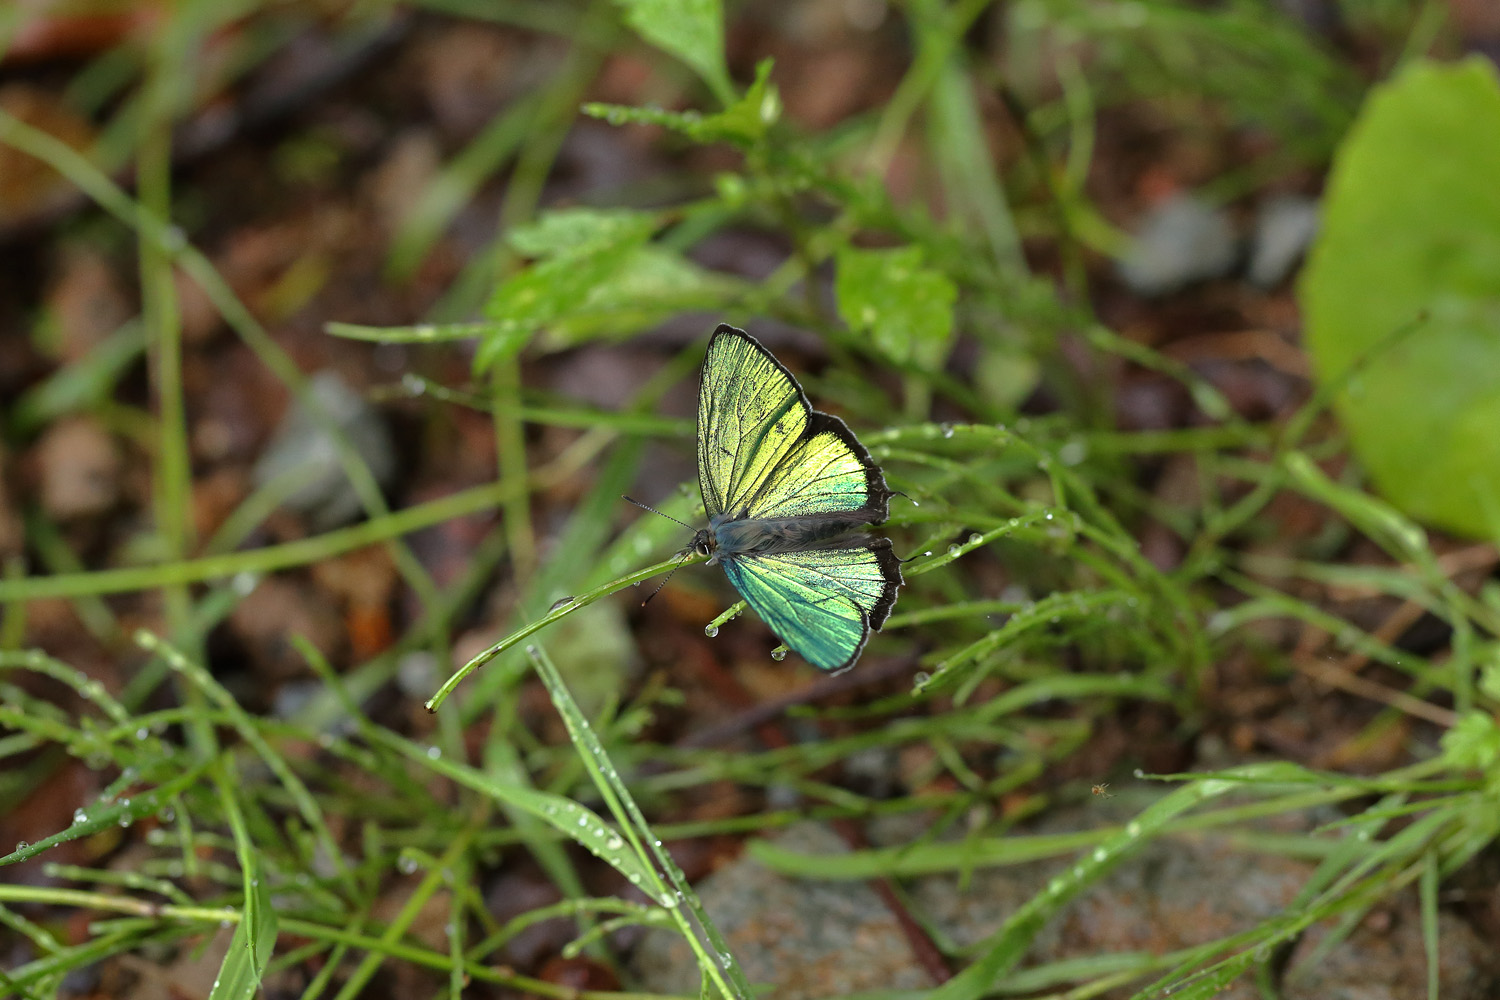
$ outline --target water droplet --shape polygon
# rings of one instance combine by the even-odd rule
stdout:
[[[426,754],[429,760],[439,760],[442,754],[441,748],[437,746],[432,746],[427,749]]]
[[[711,624],[705,627],[704,631],[705,637],[713,638],[719,634],[719,628],[715,625]]]
[[[1142,830],[1138,821],[1131,821],[1126,825],[1125,830],[1126,835],[1133,838],[1141,836]]]
[[[81,807],[73,812],[73,822],[75,825],[84,823],[89,819],[87,814]]]
[[[151,735],[149,729],[145,727],[141,727],[136,730],[135,737],[136,735],[137,740],[144,741]]]
[[[968,545],[979,545],[983,540],[983,536],[978,533],[971,533],[968,539]]]
[[[951,439],[955,432],[954,424],[948,423],[944,423],[941,428],[942,436],[946,439]]]
[[[30,846],[28,842],[23,840],[17,842],[14,849],[17,852],[26,851]]]
[[[776,661],[782,661],[786,658],[788,651],[785,647],[778,646],[771,651],[771,658]]]
[[[605,845],[606,849],[610,851],[619,851],[623,846],[623,840],[617,836],[611,836]]]
[[[1133,776],[1139,779],[1145,779],[1145,772],[1140,768],[1136,768],[1133,772]]]
[[[549,613],[555,612],[573,603],[575,599],[572,595],[560,598],[553,602],[549,609]]]
[[[931,675],[924,671],[918,671],[913,676],[913,681],[916,686],[921,687],[929,683],[931,679]]]
[[[400,872],[407,875],[413,874],[418,870],[418,865],[415,859],[406,855],[402,855],[397,862],[397,867]]]

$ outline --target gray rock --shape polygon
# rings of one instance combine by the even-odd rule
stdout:
[[[1250,257],[1246,274],[1251,282],[1262,288],[1271,288],[1281,283],[1302,258],[1317,232],[1319,217],[1318,203],[1313,199],[1298,195],[1280,195],[1269,198],[1260,205],[1251,239]]]
[[[1051,919],[1034,941],[1024,967],[1112,953],[1144,952],[1158,955],[1232,935],[1276,916],[1291,904],[1316,867],[1305,861],[1250,850],[1226,838],[1203,834],[1150,842]],[[772,983],[778,998],[829,997],[860,989],[919,989],[932,987],[887,908],[865,883],[788,880],[743,857],[700,882],[698,893],[753,983]],[[1286,1000],[1396,1000],[1425,994],[1426,962],[1414,892],[1389,899],[1321,962],[1304,964],[1327,927],[1314,927],[1295,945],[1282,995]],[[1060,860],[906,880],[905,885],[913,915],[936,930],[936,938],[962,948],[979,945],[1073,860]],[[1440,983],[1446,1000],[1481,1000],[1496,995],[1496,959],[1467,922],[1440,912]],[[647,989],[693,993],[699,974],[687,944],[673,932],[651,931],[632,959]],[[1136,809],[1119,801],[1092,800],[1080,809],[1062,810],[1037,825],[1036,832],[1060,832],[1127,820]],[[807,854],[842,854],[844,843],[824,827],[803,823],[780,837],[780,845]],[[873,842],[889,846],[914,840],[922,831],[914,816],[896,816],[869,824]],[[1256,1000],[1260,994],[1248,975],[1217,994],[1225,1000]],[[1280,834],[1305,829],[1302,817],[1281,817],[1273,823]],[[1127,989],[1106,994],[1110,998],[1130,996]]]
[[[798,881],[774,874],[748,858],[741,858],[700,881],[695,890],[752,984],[775,984],[771,994],[780,1000],[811,1000],[866,990],[930,988],[933,984],[912,957],[910,948],[893,915],[869,886],[862,882]],[[686,941],[673,931],[653,930],[644,939],[631,960],[643,986],[652,991],[697,995],[701,975]],[[841,840],[824,826],[807,822],[790,829],[778,839],[783,846],[808,853],[829,854],[846,850]]]
[[[292,404],[269,445],[255,465],[253,476],[257,488],[269,487],[285,492],[281,503],[305,516],[313,530],[324,531],[347,524],[358,516],[362,507],[344,472],[332,436],[324,432],[300,403]],[[395,455],[388,431],[379,413],[333,371],[323,371],[311,378],[308,389],[336,422],[382,487],[389,485],[395,470]]]
[[[1226,275],[1236,262],[1238,247],[1233,227],[1225,213],[1190,195],[1175,195],[1155,206],[1145,217],[1118,265],[1120,276],[1132,291],[1147,297],[1169,294],[1193,283]]]

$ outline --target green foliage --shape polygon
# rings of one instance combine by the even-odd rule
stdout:
[[[247,997],[284,962],[318,970],[306,994],[355,996],[392,963],[437,972],[454,998],[470,983],[560,998],[573,989],[513,974],[496,955],[536,920],[575,921],[577,950],[611,964],[610,931],[627,924],[669,930],[688,942],[708,997],[750,1000],[752,988],[663,841],[733,835],[765,866],[805,879],[914,878],[1067,857],[1067,869],[970,948],[939,942],[958,975],[933,995],[977,998],[1008,990],[1211,997],[1320,923],[1332,947],[1373,908],[1415,885],[1432,954],[1443,882],[1500,837],[1498,598],[1460,586],[1418,520],[1493,533],[1494,414],[1478,389],[1494,365],[1499,145],[1493,79],[1481,67],[1416,67],[1376,96],[1338,159],[1325,232],[1304,289],[1319,370],[1386,500],[1327,470],[1341,442],[1319,438],[1322,396],[1281,424],[1246,421],[1204,375],[1095,318],[1089,253],[1112,238],[1089,184],[1100,117],[1141,103],[1196,144],[1214,129],[1274,137],[1270,151],[1216,182],[1227,195],[1323,162],[1344,138],[1362,83],[1342,58],[1260,2],[1032,0],[891,5],[913,59],[891,67],[891,100],[822,132],[787,121],[769,60],[741,93],[727,71],[722,6],[714,0],[622,0],[586,6],[429,0],[427,5],[550,33],[570,49],[554,76],[482,129],[420,193],[388,256],[391,276],[408,277],[472,193],[505,181],[503,227],[424,324],[330,329],[349,339],[425,346],[477,338],[476,370],[495,375],[486,398],[410,373],[401,391],[491,413],[503,458],[496,481],[392,512],[351,448],[339,457],[369,516],[352,528],[242,551],[277,503],[268,491],[247,497],[218,536],[193,549],[181,372],[153,366],[153,407],[129,415],[152,458],[160,537],[148,539],[154,561],[92,569],[40,515],[27,528],[49,576],[4,566],[0,604],[65,599],[94,634],[117,643],[129,633],[109,595],[146,593],[174,642],[142,634],[128,690],[117,695],[41,653],[0,651],[0,805],[14,807],[70,760],[99,773],[106,790],[61,829],[0,859],[3,867],[151,821],[127,872],[103,865],[52,869],[61,886],[0,883],[0,920],[37,952],[0,982],[24,996],[47,996],[71,972],[121,953],[190,948],[235,925],[214,997]],[[898,490],[887,531],[908,561],[899,604],[866,655],[910,671],[880,693],[801,707],[798,722],[820,736],[776,746],[657,744],[686,699],[667,669],[635,678],[627,613],[687,538],[662,517],[624,521],[618,496],[645,480],[669,516],[701,523],[694,486],[643,478],[647,442],[690,459],[694,428],[661,400],[692,385],[702,344],[662,356],[661,370],[616,409],[593,409],[523,384],[521,362],[558,349],[627,337],[682,318],[774,320],[810,333],[789,359],[817,404],[845,415]],[[1222,663],[1281,679],[1295,663],[1274,636],[1297,629],[1382,672],[1347,682],[1380,701],[1370,734],[1404,713],[1441,734],[1441,752],[1384,775],[1315,772],[1278,760],[1212,774],[1139,776],[1128,815],[1058,834],[1015,833],[1027,815],[1089,794],[1072,776],[1122,710],[1159,712],[1187,738],[1201,727]],[[1191,949],[1023,963],[1042,928],[1149,840],[1219,836],[1231,845],[1267,839],[1259,818],[1342,817],[1270,840],[1317,867],[1285,912]],[[298,396],[301,373],[206,259],[172,226],[167,118],[136,138],[132,103],[111,147],[147,146],[139,200],[114,185],[102,165],[0,112],[0,140],[53,165],[141,244],[147,315],[35,388],[4,416],[8,431],[29,436],[66,413],[104,411],[144,347],[170,360],[173,269],[197,283],[258,360]],[[216,675],[204,637],[260,579],[372,544],[389,546],[417,612],[392,651],[337,669],[297,644],[317,682],[306,705],[273,719],[248,712]],[[617,195],[633,207],[538,207],[547,172],[584,96],[627,28],[698,76],[664,67],[686,110],[590,104],[582,112],[618,127],[661,126],[671,151],[712,144],[719,174]],[[1103,373],[1128,366],[1180,384],[1198,422],[1161,431],[1116,431]],[[867,821],[894,814],[922,827],[911,839],[823,857],[789,851],[769,834],[800,819]],[[502,636],[451,677],[417,678],[437,717],[419,741],[421,717],[366,714],[367,700],[397,683],[408,708],[421,663],[446,664],[484,594],[486,619]],[[402,539],[412,531],[501,508],[458,580],[435,581]],[[499,863],[542,871],[559,899],[499,926],[474,885]],[[1448,648],[1416,653],[1324,592],[1421,609],[1452,632]],[[787,251],[762,281],[708,268],[702,247],[752,230]],[[865,752],[917,762],[897,794],[867,794],[838,775]],[[1293,492],[1323,519],[1321,535],[1264,545],[1269,504]],[[10,908],[41,903],[109,914],[68,945]],[[159,51],[162,93],[191,93],[178,37]],[[1390,482],[1384,442],[1407,446],[1425,473]],[[693,813],[689,806],[727,784],[742,792],[733,815]],[[1025,148],[991,148],[998,92]],[[974,57],[994,16],[1010,50],[992,65]],[[1386,8],[1378,19],[1392,54],[1415,25]],[[1389,556],[1386,563],[1336,561],[1355,535]],[[1056,248],[1067,294],[1027,263]],[[1164,469],[1195,485],[1188,498],[1148,485]],[[1018,412],[1039,386],[1058,407],[1040,419]],[[597,891],[600,872],[642,890],[637,900]],[[434,947],[415,922],[436,912],[449,934]],[[883,182],[900,171],[919,181],[902,201]],[[738,641],[772,643],[760,623],[740,620]],[[672,587],[706,587],[689,559]],[[13,645],[25,623],[13,609],[0,638]]]
[[[870,337],[878,350],[895,364],[932,370],[939,367],[946,358],[952,335],[957,287],[944,273],[926,266],[921,246],[882,250],[867,250],[851,247],[842,248],[836,255],[836,291],[840,315],[850,330]]]
[[[584,104],[581,110],[584,114],[604,120],[615,126],[632,124],[661,126],[677,132],[698,143],[728,142],[743,148],[752,148],[766,138],[768,130],[780,119],[781,104],[778,92],[770,79],[773,63],[768,59],[758,64],[756,79],[743,95],[720,112],[704,115],[695,111],[676,112],[650,107],[641,108],[597,103]]]
[[[1500,175],[1500,84],[1491,63],[1477,57],[1452,67],[1419,62],[1376,90],[1335,161],[1322,230],[1300,289],[1307,320],[1307,343],[1321,381],[1338,389],[1337,407],[1357,453],[1381,492],[1412,517],[1475,537],[1500,537],[1500,396],[1493,373],[1500,370],[1500,201],[1495,196],[1495,178]]]
[[[626,22],[648,42],[675,56],[694,69],[720,100],[727,104],[732,90],[724,57],[723,9],[720,0],[615,0],[624,12]]]

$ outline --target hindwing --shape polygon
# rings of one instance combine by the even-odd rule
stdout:
[[[816,667],[837,672],[852,666],[865,646],[870,630],[884,625],[902,581],[900,567],[888,539],[859,536],[844,545],[723,559],[723,567],[734,587],[786,645]]]

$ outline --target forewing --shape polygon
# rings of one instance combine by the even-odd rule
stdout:
[[[703,368],[698,421],[700,486],[709,518],[728,510],[731,517],[768,518],[839,515],[851,522],[879,523],[887,517],[889,493],[878,465],[840,419],[813,409],[793,376],[753,338],[729,325],[720,325],[711,339]]]
[[[818,668],[835,671],[850,668],[861,652],[872,628],[877,629],[885,622],[902,581],[899,565],[886,538],[863,538],[848,546],[739,557],[723,560],[726,573],[741,595],[787,646]]]
[[[807,434],[769,471],[756,493],[746,500],[746,517],[759,519],[835,515],[851,522],[877,523],[886,520],[889,494],[881,472],[865,449],[841,420],[823,412],[813,411]]]
[[[698,421],[698,452],[700,484],[707,513],[712,517],[726,510],[738,512],[762,487],[771,471],[791,452],[807,430],[811,409],[793,377],[751,337],[730,326],[720,325],[711,339],[702,372]]]

